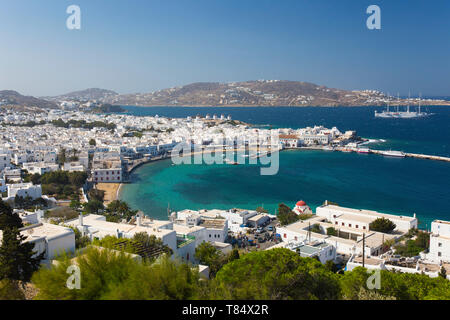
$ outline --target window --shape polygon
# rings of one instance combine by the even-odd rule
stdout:
[[[342,226],[345,226],[344,222],[342,222]]]
[[[364,231],[366,228],[364,225],[363,227]]]
[[[287,234],[285,232],[284,237],[285,238],[287,238]]]
[[[358,228],[358,225],[355,225],[356,228]]]
[[[353,225],[349,224],[349,228],[350,227]]]
[[[336,220],[335,224],[338,225],[338,222]]]
[[[442,243],[438,243],[438,247],[442,247]]]
[[[296,235],[294,239],[295,239],[296,242],[298,239]]]
[[[441,252],[438,252],[438,256],[441,257]]]

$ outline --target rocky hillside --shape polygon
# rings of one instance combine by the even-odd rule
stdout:
[[[75,100],[80,101],[89,101],[96,100],[103,101],[107,99],[118,95],[118,93],[110,90],[95,88],[91,88],[85,90],[77,91],[57,96],[51,97],[45,97],[45,99],[53,101]]]
[[[24,96],[17,92],[12,90],[4,90],[0,92],[0,106],[16,106],[34,108],[41,108],[39,109],[47,108],[51,109],[58,108],[57,103],[41,99],[30,96]]]
[[[384,104],[385,96],[381,92],[373,91],[349,91],[329,88],[305,82],[269,80],[253,81],[229,83],[195,83],[179,87],[162,90],[150,93],[131,94],[112,96],[107,98],[105,102],[121,105],[156,106],[274,106],[347,106],[380,105]]]

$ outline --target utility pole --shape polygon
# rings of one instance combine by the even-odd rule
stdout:
[[[363,255],[362,262],[362,266],[365,267],[365,233],[363,233]]]
[[[311,229],[310,231],[311,227],[311,223],[309,221],[308,233],[309,239],[309,243],[311,243]]]

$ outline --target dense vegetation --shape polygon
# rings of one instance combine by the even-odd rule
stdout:
[[[396,227],[396,225],[390,220],[386,218],[378,218],[369,224],[369,228],[370,230],[384,233],[388,233],[393,231]]]
[[[116,125],[112,123],[108,123],[100,121],[87,122],[84,120],[70,120],[66,122],[65,122],[61,119],[57,119],[59,120],[52,120],[50,123],[55,126],[58,127],[70,128],[68,127],[77,128],[83,128],[87,129],[100,128],[105,128],[109,130],[112,130],[116,128]]]
[[[57,171],[49,172],[42,175],[37,174],[31,175],[26,175],[25,181],[31,181],[35,184],[42,184],[42,194],[52,195],[59,199],[79,199],[79,190],[84,184],[88,176],[86,172],[77,172]]]
[[[277,216],[280,223],[283,226],[294,223],[300,219],[298,215],[291,210],[288,206],[282,203],[280,203],[278,208],[278,212]]]
[[[333,299],[375,300],[392,299],[450,299],[450,282],[442,277],[434,278],[419,274],[405,274],[381,271],[381,289],[368,290],[367,281],[371,274],[366,269],[359,267],[342,275],[335,273],[315,259],[303,258],[288,249],[277,249],[248,253],[225,264],[217,273],[213,280],[201,280],[195,267],[163,256],[154,262],[139,262],[123,254],[89,248],[84,255],[76,258],[81,270],[82,279],[81,290],[69,290],[66,286],[67,275],[66,271],[71,262],[67,257],[61,258],[61,262],[50,269],[44,268],[35,273],[32,280],[39,290],[38,299]]]
[[[226,264],[232,261],[241,258],[237,249],[233,249],[229,254],[224,254],[213,246],[208,242],[203,242],[196,248],[195,253],[195,257],[201,264],[209,266],[210,270],[210,277],[214,277],[221,268]]]
[[[404,244],[402,242],[394,247],[396,254],[399,254],[403,256],[408,257],[418,256],[420,252],[427,250],[429,247],[430,235],[425,232],[417,230],[413,230],[415,239],[407,239]]]
[[[13,281],[29,281],[33,273],[38,269],[42,255],[34,257],[34,244],[29,242],[23,242],[27,238],[20,234],[19,230],[23,225],[20,218],[7,204],[0,200],[0,229],[2,232],[2,236],[0,248],[0,281],[6,280]],[[12,288],[14,284],[2,282],[3,289],[7,291]]]

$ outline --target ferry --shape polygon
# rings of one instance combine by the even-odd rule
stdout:
[[[388,150],[386,151],[382,151],[379,153],[385,156],[394,157],[402,157],[402,158],[406,156],[403,152],[399,151]]]

